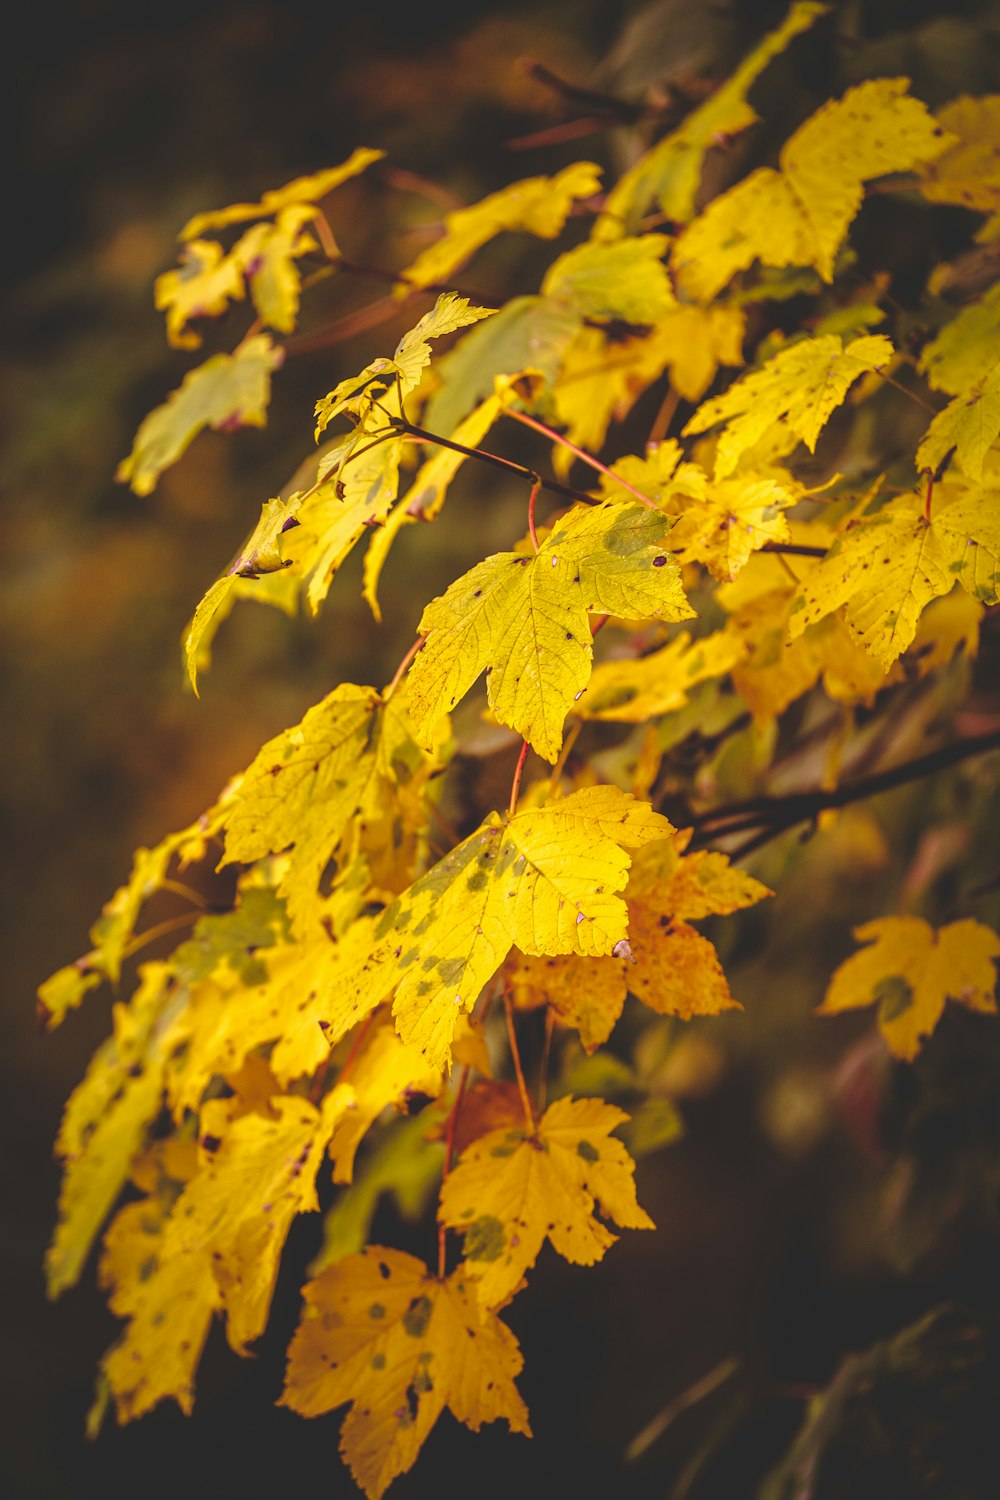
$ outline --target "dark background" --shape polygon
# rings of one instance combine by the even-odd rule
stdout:
[[[287,1249],[270,1327],[256,1358],[240,1362],[213,1333],[190,1421],[170,1407],[86,1446],[81,1435],[97,1360],[116,1330],[88,1276],[55,1307],[44,1301],[40,1266],[58,1191],[51,1147],[63,1102],[108,1026],[110,1001],[98,996],[51,1037],[34,1029],[33,987],[86,948],[86,927],[128,868],[133,848],[191,820],[258,747],[339,680],[384,681],[432,590],[509,532],[507,490],[477,475],[479,512],[456,510],[451,534],[420,541],[386,577],[386,626],[375,629],[348,568],[317,623],[293,622],[248,607],[225,626],[200,704],[182,686],[177,641],[195,603],[271,495],[309,450],[312,401],[398,336],[394,329],[300,360],[278,379],[268,431],[203,435],[148,499],[139,501],[111,478],[139,420],[181,377],[189,359],[166,348],[151,292],[153,277],[173,263],[175,229],[195,210],[251,197],[368,144],[471,201],[507,181],[584,157],[617,164],[634,144],[616,132],[551,149],[514,151],[505,143],[573,114],[517,65],[529,53],[567,77],[637,98],[657,80],[724,75],[786,6],[570,3],[340,6],[63,0],[22,8],[4,72],[10,156],[4,262],[2,603],[5,1040],[0,1065],[6,1110],[0,1284],[9,1297],[3,1321],[0,1484],[15,1500],[313,1490],[355,1493],[335,1451],[339,1415],[309,1423],[273,1406],[319,1219],[298,1222]],[[816,933],[870,916],[901,873],[922,808],[898,798],[891,810],[903,853],[867,871],[806,851],[794,894],[775,902],[767,943],[751,919],[732,941],[733,985],[748,1014],[715,1023],[706,1085],[687,1079],[686,1140],[640,1167],[640,1197],[661,1228],[656,1235],[626,1235],[598,1268],[580,1271],[547,1256],[507,1316],[526,1350],[522,1386],[537,1434],[531,1445],[496,1428],[475,1437],[444,1417],[413,1472],[393,1486],[399,1497],[561,1489],[665,1496],[706,1441],[719,1444],[724,1466],[699,1494],[748,1495],[797,1427],[805,1394],[830,1377],[843,1353],[895,1329],[945,1295],[986,1296],[993,1242],[974,1229],[943,1254],[902,1271],[879,1241],[885,1163],[863,1157],[836,1122],[838,1068],[852,1039],[867,1047],[865,1023],[823,1028],[808,1018],[822,991]],[[817,102],[861,76],[907,71],[928,103],[996,87],[999,26],[994,6],[846,5],[856,42],[838,51],[821,28],[774,65],[753,97],[767,120],[754,149],[783,138]],[[398,195],[391,219],[367,180],[338,199],[338,236],[355,257],[397,266],[412,258],[436,212],[423,199]],[[741,1362],[734,1384],[685,1415],[630,1468],[620,1458],[630,1439],[677,1395],[731,1355]],[[488,293],[533,290],[549,246],[488,253],[472,282]],[[397,1225],[388,1211],[376,1228],[386,1241],[430,1254],[433,1228]],[[355,285],[333,291],[329,313],[361,305],[381,288]],[[984,1045],[958,1026],[956,1047]],[[407,593],[412,558],[422,587]],[[886,1089],[881,1054],[869,1068]]]

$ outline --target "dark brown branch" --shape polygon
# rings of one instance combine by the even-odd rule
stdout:
[[[694,819],[695,833],[691,847],[702,847],[721,838],[744,832],[754,836],[731,853],[733,858],[740,857],[800,823],[813,820],[824,810],[837,809],[934,774],[964,760],[1000,747],[1000,729],[987,734],[963,739],[910,761],[864,778],[829,789],[813,789],[780,797],[759,797],[710,811]]]
[[[760,550],[774,554],[820,557],[826,556],[827,549],[823,547],[804,544],[783,543],[770,541],[764,544]]]
[[[530,56],[519,59],[523,70],[562,99],[596,113],[605,118],[609,117],[626,124],[635,124],[649,113],[646,106],[632,103],[610,95],[573,84]]]

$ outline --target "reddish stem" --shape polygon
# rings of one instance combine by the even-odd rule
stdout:
[[[508,407],[504,409],[506,415],[539,432],[551,440],[564,446],[583,462],[626,490],[648,508],[658,509],[655,502],[641,492],[599,460],[550,427],[534,418]]]
[[[540,552],[535,523],[535,508],[537,496],[541,486],[541,481],[537,477],[531,488],[528,506],[528,525],[529,533],[535,553]]]
[[[528,741],[524,739],[515,769],[512,784],[508,812],[508,817],[513,818],[516,812],[519,793],[524,767],[529,747]]]
[[[395,690],[407,669],[415,657],[426,643],[426,637],[419,636],[406,653],[399,664],[390,682],[382,694],[382,702],[386,702]]]
[[[927,481],[925,498],[923,515],[925,520],[929,523],[931,519],[931,510],[934,487],[934,474],[932,470],[927,470]]]
[[[530,1097],[524,1077],[516,1035],[513,1013],[513,1002],[509,990],[505,990],[504,995],[505,1015],[513,1065],[516,1079],[527,1127],[533,1133],[535,1129],[535,1119]]]

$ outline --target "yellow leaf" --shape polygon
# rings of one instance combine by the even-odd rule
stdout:
[[[629,942],[637,961],[634,969],[627,974],[628,988],[644,1003],[656,1012],[687,1020],[699,1015],[714,1015],[740,1006],[733,998],[713,944],[678,916],[672,917],[662,910],[659,898],[654,906],[641,899],[629,901]]]
[[[93,1241],[126,1180],[132,1162],[161,1106],[165,1057],[157,1042],[156,1028],[164,1008],[170,973],[166,965],[148,964],[141,971],[139,987],[128,1005],[117,1004],[113,1011],[114,1033],[95,1053],[86,1076],[67,1103],[56,1147],[65,1164],[57,1227],[46,1257],[48,1295],[54,1298],[76,1283]]]
[[[393,357],[394,364],[399,372],[399,390],[403,396],[416,389],[423,373],[431,358],[430,340],[441,337],[494,315],[494,309],[473,305],[467,298],[451,292],[440,294],[431,310],[409,331],[399,341]]]
[[[996,351],[1000,341],[1000,282],[986,292],[981,299],[962,309],[923,350],[918,365],[932,387],[954,396],[970,396],[991,373],[996,363]]]
[[[595,667],[586,693],[577,711],[582,717],[620,722],[640,723],[682,707],[688,702],[688,691],[697,683],[729,672],[746,654],[746,648],[734,634],[722,630],[693,641],[688,632],[682,631],[663,648],[637,660],[609,660]]]
[[[736,380],[725,393],[704,403],[687,423],[684,434],[701,433],[721,423],[726,425],[718,440],[715,464],[716,480],[724,478],[736,471],[743,453],[754,446],[775,423],[781,422],[813,452],[820,433],[835,408],[841,404],[853,382],[866,372],[885,366],[893,356],[892,343],[883,335],[866,335],[854,339],[845,347],[839,335],[831,334],[789,343],[758,369]]]
[[[316,217],[317,209],[303,204],[290,206],[280,211],[274,224],[266,223],[255,225],[242,236],[232,252],[232,257],[238,260],[249,283],[253,303],[263,323],[285,334],[291,333],[296,325],[301,291],[301,279],[295,263],[296,259],[318,248],[316,240],[304,228]]]
[[[973,491],[951,499],[945,486],[937,487],[930,521],[925,519],[920,499],[908,495],[889,501],[880,511],[852,525],[806,577],[792,606],[788,638],[794,641],[809,626],[843,604],[848,626],[886,671],[914,638],[920,614],[931,599],[949,592],[956,581],[983,604],[997,602],[996,580],[1000,562],[1000,513],[994,493]]]
[[[326,479],[302,502],[300,513],[302,533],[292,540],[292,573],[307,579],[306,600],[310,613],[315,614],[328,592],[336,572],[367,530],[383,523],[396,499],[402,444],[398,439],[390,439],[354,456]]]
[[[954,590],[949,594],[933,601],[922,614],[911,649],[912,656],[916,659],[921,676],[948,664],[959,649],[968,657],[974,657],[978,654],[980,627],[984,613],[983,605],[963,590]]]
[[[527,954],[608,954],[627,933],[627,908],[616,892],[623,890],[631,860],[625,850],[665,836],[671,829],[666,820],[613,786],[588,787],[539,809],[520,812],[505,823],[495,814],[391,904],[376,922],[369,960],[356,969],[353,986],[343,983],[327,998],[330,1041],[340,1037],[395,989],[394,1016],[402,1039],[421,1048],[432,1067],[448,1067],[452,1040],[460,1013],[472,1009],[483,987],[497,971],[515,942]]]
[[[299,499],[293,496],[288,503],[277,497],[264,502],[259,519],[253,531],[227,572],[213,583],[199,603],[185,633],[184,655],[188,676],[196,695],[198,691],[197,676],[199,668],[205,664],[208,645],[215,633],[217,616],[228,614],[233,593],[242,580],[256,580],[262,575],[279,572],[291,565],[291,559],[284,556],[285,534],[300,524],[297,518]]]
[[[193,317],[216,317],[225,311],[230,301],[242,300],[245,295],[243,267],[238,258],[225,255],[220,245],[213,241],[195,240],[183,248],[180,268],[163,273],[156,279],[154,291],[156,309],[167,313],[167,338],[172,347],[193,349],[202,346],[202,337],[187,326]]]
[[[552,178],[542,176],[521,180],[471,206],[445,214],[443,236],[431,245],[399,275],[411,287],[423,287],[446,280],[484,244],[502,231],[518,230],[551,240],[561,231],[575,200],[591,197],[600,190],[600,169],[592,163],[582,162],[569,166]]]
[[[578,507],[554,527],[535,557],[511,553],[494,554],[462,577],[425,610],[418,629],[427,639],[409,674],[411,712],[419,733],[425,733],[466,694],[484,670],[488,672],[487,693],[490,708],[500,721],[518,730],[544,758],[554,762],[560,750],[564,718],[589,682],[593,650],[587,615],[604,612],[628,619],[682,619],[693,613],[683,594],[676,564],[662,548],[669,524],[661,514],[632,503],[610,503],[590,509]]]
[[[285,351],[274,346],[268,335],[260,334],[246,340],[232,355],[217,354],[189,373],[178,388],[140,424],[130,456],[119,465],[116,477],[142,496],[152,492],[161,473],[180,458],[203,427],[230,430],[239,426],[265,426],[272,372],[282,364]]]
[[[245,773],[225,812],[225,862],[250,862],[291,848],[291,854],[277,885],[278,893],[286,900],[294,928],[303,932],[303,918],[316,903],[320,877],[356,820],[380,822],[400,815],[397,788],[419,792],[440,764],[438,757],[417,747],[407,714],[405,695],[396,694],[385,703],[374,689],[344,683],[307,712],[302,722],[266,743]]]
[[[279,1402],[306,1416],[318,1416],[346,1402],[353,1403],[341,1429],[340,1450],[355,1479],[370,1500],[377,1500],[395,1477],[409,1469],[445,1405],[474,1432],[485,1422],[505,1418],[511,1430],[530,1435],[527,1412],[514,1384],[523,1362],[515,1337],[494,1314],[481,1315],[465,1268],[460,1266],[445,1282],[431,1275],[423,1263],[400,1251],[369,1246],[358,1254],[336,1262],[305,1287],[303,1317],[290,1346],[285,1390]]]
[[[661,506],[677,518],[668,543],[680,562],[703,562],[720,581],[731,581],[747,563],[751,555],[769,542],[790,541],[790,530],[783,511],[801,499],[801,492],[794,484],[746,470],[733,477],[711,480],[697,464],[685,464],[679,469]]]
[[[190,241],[208,229],[221,229],[233,224],[271,216],[292,205],[301,204],[317,204],[332,190],[346,180],[358,174],[385,155],[384,151],[358,147],[344,163],[309,176],[299,177],[281,188],[266,192],[257,204],[238,204],[221,210],[202,213],[189,220],[180,232],[178,239]]]
[[[727,915],[754,905],[773,894],[768,887],[747,873],[732,867],[727,856],[717,851],[684,852],[690,839],[689,830],[671,839],[650,844],[636,856],[630,878],[629,899],[638,899],[648,906],[675,917],[692,921],[713,915]]]
[[[783,24],[767,35],[731,75],[706,101],[688,115],[681,126],[651,148],[621,178],[609,194],[595,229],[595,237],[605,241],[635,230],[653,203],[657,203],[667,219],[683,225],[692,217],[706,152],[722,138],[745,129],[759,118],[746,99],[747,92],[773,57],[784,51],[791,41],[829,7],[800,0],[791,6]]]
[[[873,945],[850,957],[835,971],[819,1012],[825,1014],[877,1004],[879,1026],[892,1053],[908,1061],[914,1059],[925,1037],[933,1032],[950,998],[977,1012],[996,1012],[994,960],[1000,955],[1000,938],[990,928],[968,918],[935,930],[916,916],[875,920],[853,930],[857,941]]]
[[[92,953],[58,970],[38,987],[36,1008],[39,1022],[51,1030],[60,1024],[68,1011],[79,1006],[91,989],[100,985],[104,975],[92,965],[99,955]]]
[[[328,1148],[334,1164],[334,1182],[349,1183],[353,1180],[354,1159],[357,1149],[371,1125],[387,1107],[402,1104],[411,1093],[436,1098],[442,1088],[441,1069],[431,1068],[419,1050],[402,1042],[390,1024],[376,1027],[367,1040],[350,1073],[349,1079],[338,1083],[332,1092],[340,1097],[339,1115]]]
[[[758,260],[767,266],[815,266],[825,281],[832,281],[836,254],[862,202],[864,182],[888,173],[909,170],[938,156],[950,140],[921,102],[907,94],[909,79],[871,79],[849,90],[840,100],[827,102],[794,133],[780,152],[780,169],[761,168],[715,200],[678,239],[672,260],[680,287],[692,299],[708,303],[732,277]]]
[[[552,1104],[532,1132],[524,1128],[499,1129],[473,1142],[442,1186],[439,1215],[442,1223],[464,1233],[464,1260],[482,1308],[501,1306],[516,1290],[527,1270],[535,1263],[546,1237],[560,1255],[575,1264],[590,1265],[601,1259],[616,1237],[594,1216],[595,1199],[603,1215],[624,1228],[654,1228],[653,1222],[635,1201],[634,1164],[623,1144],[610,1133],[628,1118],[623,1111],[600,1100],[563,1098]]]
[[[590,1054],[607,1040],[621,1014],[627,992],[627,986],[621,962],[614,958],[583,958],[573,955],[542,957],[524,955],[515,949],[505,969],[505,978],[510,987],[515,1005],[521,1009],[533,1009],[547,1004],[560,1024],[578,1030],[584,1050]]]
[[[641,237],[622,239],[609,244],[585,243],[557,258],[549,268],[541,287],[543,296],[568,301],[585,318],[615,319],[634,324],[653,324],[677,305],[662,259],[668,244],[667,236],[650,234]]]
[[[1000,434],[1000,362],[995,361],[989,374],[975,390],[957,397],[933,419],[917,451],[914,462],[918,469],[935,471],[954,447],[957,464],[966,476],[975,481],[982,480],[985,457]]]
[[[992,94],[977,98],[961,95],[937,112],[938,124],[952,139],[938,157],[920,167],[921,189],[925,197],[934,202],[954,203],[979,212],[995,214],[1000,210],[1000,94]]]
[[[318,1209],[314,1181],[325,1148],[345,1101],[328,1094],[321,1111],[301,1097],[277,1096],[273,1101],[276,1120],[249,1112],[233,1120],[230,1101],[212,1100],[203,1107],[201,1118],[201,1167],[179,1197],[163,1234],[163,1262],[204,1262],[211,1268],[227,1313],[227,1336],[232,1347],[240,1353],[265,1327],[281,1251],[293,1217]]]

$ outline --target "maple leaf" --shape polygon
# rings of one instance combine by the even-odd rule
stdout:
[[[432,1068],[419,1050],[402,1042],[390,1023],[377,1026],[368,1037],[351,1070],[349,1079],[339,1081],[332,1092],[331,1108],[338,1108],[338,1116],[329,1145],[329,1152],[334,1164],[334,1182],[352,1183],[356,1150],[371,1125],[388,1107],[402,1104],[409,1096],[419,1094],[435,1099],[442,1087],[441,1069]]]
[[[534,557],[511,552],[492,555],[467,573],[425,609],[418,628],[427,641],[409,673],[410,707],[419,734],[424,734],[466,694],[484,670],[488,672],[487,693],[490,708],[499,720],[516,729],[545,758],[554,762],[560,750],[564,717],[589,682],[593,650],[587,615],[602,612],[628,619],[683,619],[693,614],[682,592],[677,566],[662,548],[669,524],[660,513],[632,504],[609,503],[590,509],[576,507],[553,529]]]
[[[481,1316],[466,1270],[461,1266],[444,1282],[433,1276],[422,1262],[400,1251],[372,1246],[334,1264],[304,1288],[304,1315],[290,1346],[285,1389],[279,1402],[305,1416],[318,1416],[346,1402],[353,1403],[341,1428],[340,1450],[357,1483],[372,1500],[378,1500],[394,1477],[410,1468],[444,1407],[476,1432],[484,1422],[505,1418],[511,1430],[530,1435],[527,1412],[514,1384],[523,1362],[514,1334],[493,1314]]]
[[[316,217],[318,211],[307,203],[286,207],[280,211],[274,224],[266,223],[255,225],[242,236],[232,252],[248,281],[253,302],[262,322],[282,333],[291,333],[296,325],[301,291],[301,281],[295,259],[318,249],[317,241],[304,227]]]
[[[939,156],[951,139],[920,102],[907,94],[909,79],[872,79],[853,87],[840,100],[827,102],[788,139],[779,156],[780,170],[762,167],[717,199],[682,233],[674,248],[673,265],[680,286],[693,300],[709,302],[737,271],[758,260],[767,266],[814,266],[826,282],[832,281],[835,256],[862,202],[864,182],[888,173],[908,170]]]
[[[922,351],[918,366],[932,387],[954,396],[970,396],[992,372],[996,363],[996,351],[1000,338],[1000,282],[992,287],[977,301],[962,309]]]
[[[513,297],[488,321],[472,330],[434,367],[442,383],[427,405],[426,421],[432,430],[449,434],[475,403],[493,393],[497,376],[512,376],[529,368],[537,372],[549,386],[557,376],[564,353],[582,327],[581,315],[575,308],[560,301],[534,296]]]
[[[995,997],[996,973],[994,962],[1000,955],[1000,937],[991,929],[971,919],[957,921],[935,930],[920,918],[908,917],[877,919],[853,930],[856,941],[873,945],[850,957],[835,971],[819,1012],[825,1014],[877,1004],[879,1027],[892,1053],[912,1062],[925,1038],[934,1031],[950,997],[973,1011],[993,1013],[997,1009]]]
[[[358,965],[352,985],[342,984],[327,998],[328,1036],[335,1041],[395,988],[393,1012],[401,1038],[421,1048],[432,1067],[447,1067],[458,1017],[470,1009],[515,942],[526,953],[608,954],[627,934],[627,908],[620,896],[631,860],[625,850],[665,836],[671,829],[666,819],[613,786],[596,786],[581,790],[541,808],[519,812],[506,823],[495,814],[391,904],[376,922],[368,962]]]
[[[561,232],[575,200],[591,197],[600,190],[600,168],[589,162],[574,163],[552,178],[541,176],[518,181],[473,205],[455,210],[445,215],[443,235],[420,254],[414,262],[399,274],[407,289],[445,281],[484,244],[501,232],[518,230],[551,240]]]
[[[217,354],[187,374],[179,387],[139,425],[130,455],[118,465],[117,480],[128,483],[140,497],[151,493],[163,471],[178,460],[204,426],[229,430],[241,426],[265,426],[272,372],[282,364],[285,351],[274,346],[268,335],[259,334],[245,340],[233,354]]]
[[[293,925],[300,929],[315,901],[320,877],[355,819],[381,822],[400,814],[397,787],[402,780],[412,795],[414,779],[421,788],[441,762],[432,745],[426,753],[414,741],[403,694],[385,702],[374,689],[344,683],[307,712],[302,722],[267,742],[243,776],[225,815],[225,862],[250,861],[293,848],[276,889],[286,900]]]
[[[693,641],[688,632],[683,631],[662,648],[636,660],[608,660],[595,667],[587,691],[576,712],[583,718],[633,723],[641,723],[683,707],[688,701],[688,691],[698,683],[730,671],[746,654],[746,646],[733,634],[722,630]]]
[[[992,94],[981,97],[959,96],[937,112],[938,125],[951,137],[944,151],[937,157],[919,166],[921,192],[931,201],[957,204],[976,211],[994,214],[1000,210],[1000,94]]]
[[[624,1228],[654,1228],[653,1222],[635,1201],[634,1164],[623,1144],[610,1133],[628,1118],[625,1112],[599,1099],[562,1098],[551,1105],[534,1128],[502,1128],[482,1136],[468,1148],[442,1186],[439,1215],[442,1223],[464,1233],[464,1260],[482,1308],[501,1306],[515,1291],[527,1270],[535,1263],[546,1237],[561,1256],[575,1264],[594,1265],[617,1238],[595,1216],[595,1199],[603,1215]]]
[[[1000,361],[996,361],[978,388],[957,397],[933,419],[916,453],[915,464],[919,470],[937,471],[945,457],[954,449],[958,465],[967,477],[977,481],[983,478],[984,459],[1000,434]]]
[[[214,636],[217,615],[228,612],[232,594],[242,580],[255,580],[264,575],[281,571],[292,564],[284,555],[285,537],[288,531],[298,525],[299,498],[294,497],[287,502],[278,497],[264,502],[258,522],[241,550],[225,573],[211,585],[199,603],[185,633],[183,645],[186,669],[194,692],[198,695],[198,669],[205,662],[206,640]]]
[[[547,272],[541,287],[543,296],[570,302],[585,318],[614,319],[636,324],[652,324],[677,305],[662,258],[669,242],[666,236],[650,234],[641,237],[622,239],[608,244],[584,243],[556,259]]]
[[[893,347],[885,335],[865,335],[854,339],[845,347],[839,335],[831,334],[797,341],[782,348],[760,368],[736,380],[725,393],[704,403],[684,427],[684,434],[704,432],[720,423],[727,424],[719,437],[715,461],[715,479],[723,479],[735,471],[743,454],[754,446],[775,423],[781,422],[814,453],[818,437],[834,409],[841,404],[853,382],[866,372],[884,367],[893,357]]]
[[[791,6],[783,24],[768,34],[727,79],[673,131],[656,144],[622,175],[609,194],[594,230],[595,238],[609,240],[635,230],[654,201],[668,220],[683,224],[693,216],[705,156],[711,147],[752,125],[759,118],[745,96],[769,62],[829,7],[801,0]]]
[[[148,964],[140,970],[140,985],[128,1005],[116,1004],[113,1011],[113,1035],[96,1051],[84,1079],[68,1099],[55,1149],[65,1164],[59,1207],[59,1221],[46,1257],[47,1291],[52,1299],[76,1283],[92,1244],[128,1176],[130,1166],[160,1108],[166,1054],[157,1045],[156,1034],[163,1012],[170,972],[165,964]]]
[[[225,311],[230,301],[242,300],[245,295],[243,268],[237,258],[225,255],[221,246],[215,241],[195,240],[183,247],[180,267],[164,273],[155,282],[154,292],[156,309],[167,313],[167,340],[174,348],[199,348],[203,342],[200,334],[187,326],[194,317],[216,317]]]
[[[702,561],[719,580],[731,581],[749,560],[750,556],[768,543],[790,541],[790,530],[783,511],[801,499],[801,491],[783,472],[777,477],[747,470],[727,478],[710,479],[697,464],[683,464],[674,476],[667,495],[660,501],[664,510],[678,517],[668,541],[681,562]]]
[[[358,147],[344,163],[309,176],[298,177],[281,188],[266,192],[257,204],[244,203],[196,215],[185,224],[177,238],[190,241],[209,229],[221,229],[236,223],[272,216],[293,205],[318,203],[338,185],[365,170],[368,166],[384,157],[384,151]]]
[[[913,640],[921,612],[930,600],[951,590],[956,581],[983,604],[997,600],[996,579],[1000,564],[1000,521],[995,504],[983,492],[954,490],[941,486],[929,521],[917,496],[902,496],[888,502],[882,509],[852,525],[805,578],[792,605],[788,634],[793,642],[811,624],[843,605],[845,618],[853,633],[886,671]]]

